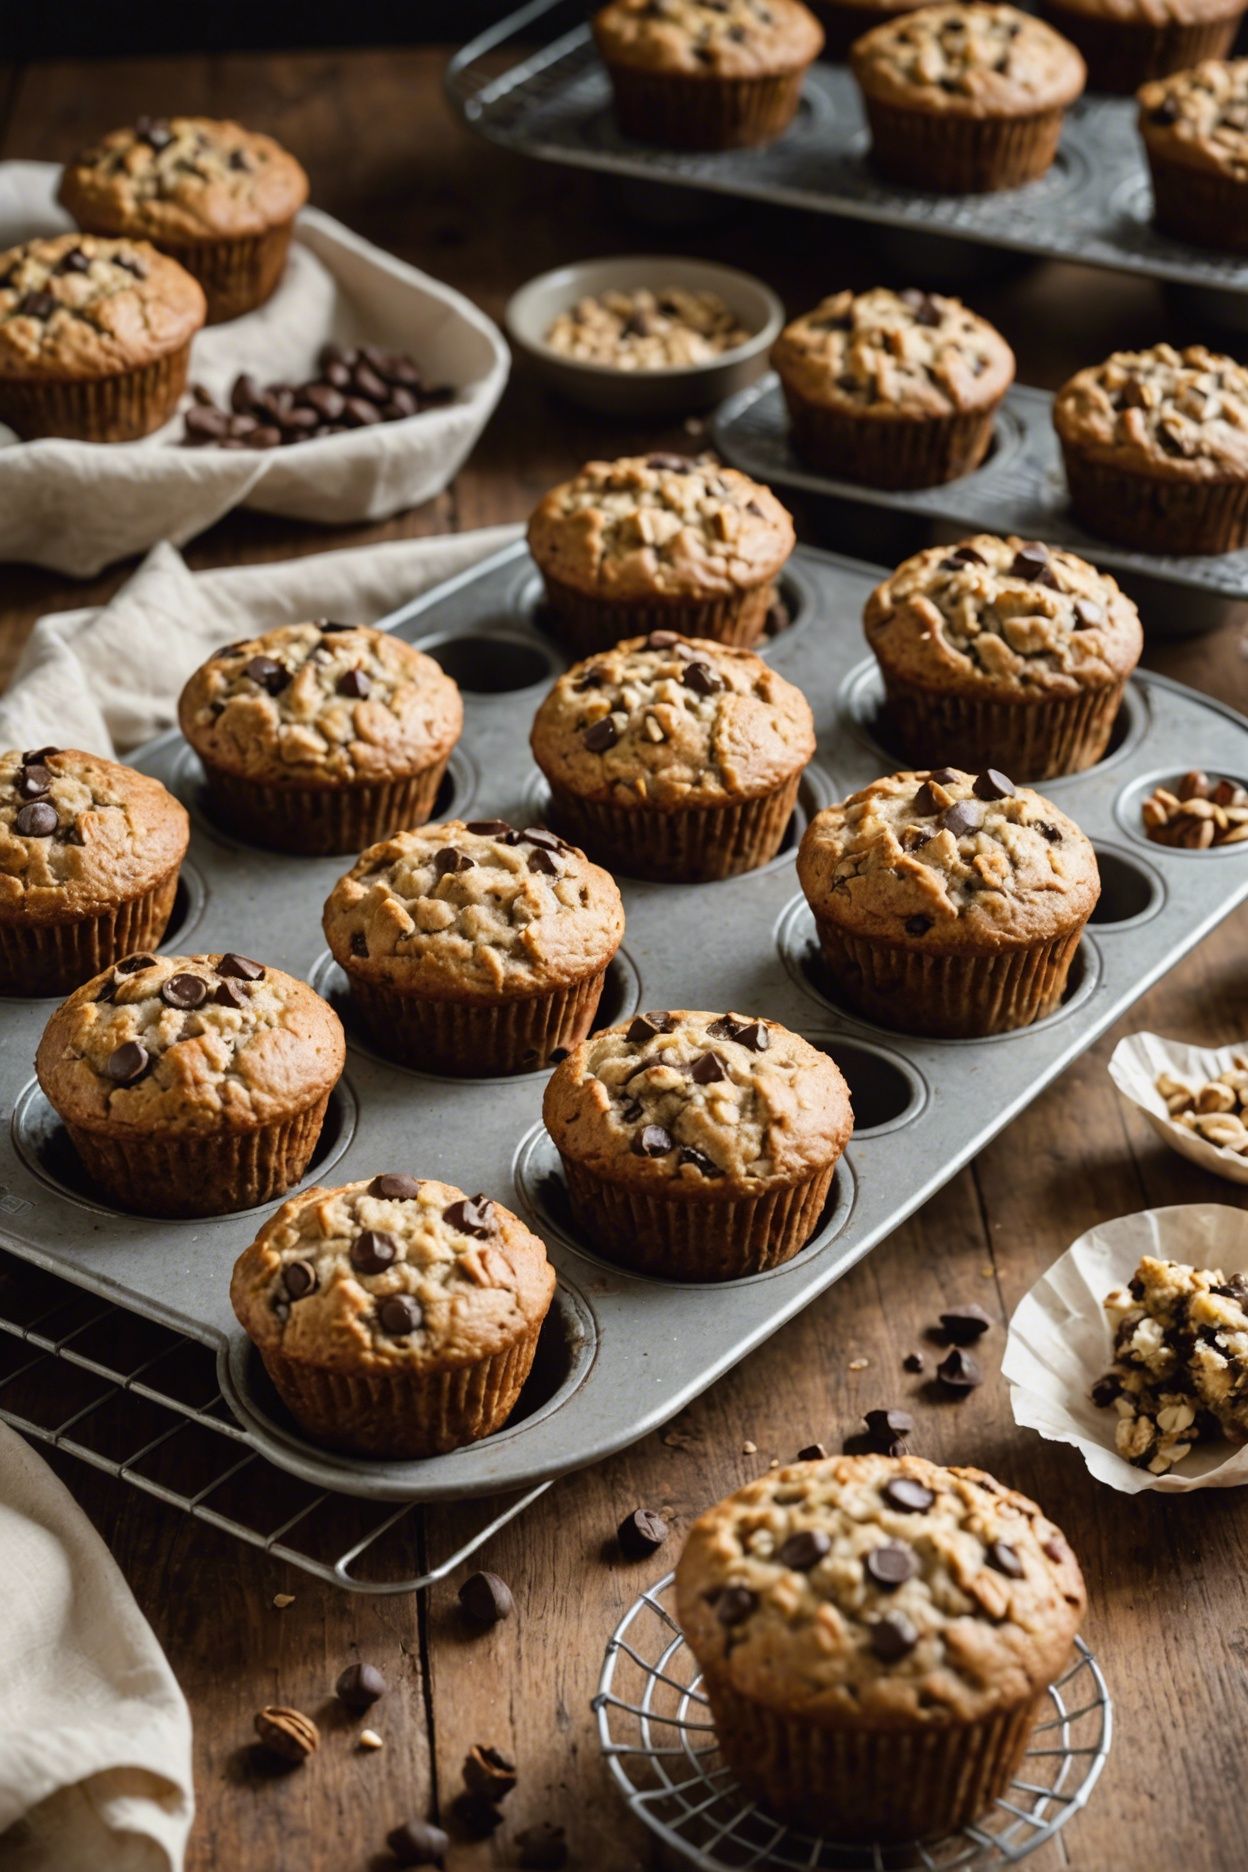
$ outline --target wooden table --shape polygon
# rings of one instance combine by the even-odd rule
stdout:
[[[480,1636],[461,1623],[453,1580],[426,1599],[360,1600],[317,1584],[64,1459],[57,1465],[109,1541],[185,1688],[195,1717],[198,1814],[189,1861],[194,1872],[334,1872],[390,1864],[383,1835],[404,1816],[447,1810],[469,1745],[492,1742],[518,1758],[521,1781],[491,1844],[456,1843],[451,1863],[464,1869],[515,1864],[514,1834],[540,1817],[565,1823],[576,1866],[606,1872],[671,1864],[615,1797],[599,1755],[588,1707],[606,1634],[639,1587],[675,1555],[677,1540],[652,1564],[624,1565],[604,1546],[623,1512],[641,1503],[664,1508],[680,1529],[703,1506],[815,1437],[837,1448],[870,1405],[907,1402],[917,1413],[916,1448],[936,1459],[979,1463],[1037,1496],[1064,1525],[1084,1564],[1092,1596],[1088,1631],[1118,1699],[1117,1745],[1088,1812],[1031,1862],[1041,1872],[1069,1864],[1085,1872],[1219,1872],[1244,1864],[1238,1792],[1248,1651],[1248,1499],[1232,1493],[1125,1498],[1093,1484],[1076,1455],[1014,1428],[996,1365],[1009,1312],[1040,1271],[1093,1222],[1141,1207],[1190,1201],[1243,1202],[1243,1193],[1182,1163],[1121,1107],[1104,1066],[1122,1028],[1098,1045],[868,1260],[683,1415],[676,1445],[656,1435],[602,1467],[559,1483],[487,1556],[516,1593],[518,1616]],[[441,52],[423,49],[0,67],[0,146],[7,157],[62,159],[91,136],[142,111],[227,113],[279,135],[309,167],[316,202],[368,236],[453,282],[496,316],[513,285],[554,262],[604,252],[680,248],[736,260],[772,280],[795,311],[834,286],[888,277],[860,229],[752,211],[676,234],[634,223],[588,179],[512,162],[464,135],[440,99]],[[193,565],[221,564],[522,518],[543,490],[586,456],[682,442],[680,437],[591,424],[518,379],[468,467],[438,502],[379,527],[332,534],[242,513],[193,544]],[[1015,342],[1025,380],[1050,384],[1117,344],[1206,335],[1175,328],[1155,287],[1049,265],[979,283],[970,296]],[[356,1655],[380,1664],[393,1687],[371,1715],[387,1746],[365,1755],[332,1719],[316,1760],[285,1779],[257,1778],[246,1767],[253,1711],[277,1700],[323,1717],[337,1672]],[[1137,1007],[1127,1023],[1212,1043],[1248,1034],[1244,916],[1223,926]],[[901,1366],[944,1304],[979,1299],[1001,1323],[984,1342],[992,1379],[961,1405],[933,1407]],[[1149,641],[1146,663],[1242,705],[1248,688],[1248,643],[1234,626],[1211,638]],[[36,615],[106,597],[126,569],[78,585],[25,567],[2,570],[1,676]],[[449,1553],[472,1521],[468,1510],[429,1517],[429,1556]]]

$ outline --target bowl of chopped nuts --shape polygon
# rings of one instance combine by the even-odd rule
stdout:
[[[1121,1095],[1140,1110],[1156,1132],[1181,1155],[1227,1180],[1248,1185],[1248,1043],[1217,1049],[1196,1047],[1144,1031],[1123,1038],[1110,1058],[1108,1070]]]
[[[533,278],[513,295],[506,310],[506,325],[513,343],[551,388],[599,414],[671,418],[708,408],[759,378],[767,365],[769,351],[785,320],[780,300],[763,282],[734,268],[694,259],[642,255],[573,263]]]

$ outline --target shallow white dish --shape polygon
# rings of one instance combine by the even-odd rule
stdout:
[[[1217,1049],[1200,1048],[1144,1031],[1128,1036],[1118,1043],[1109,1061],[1108,1072],[1121,1095],[1142,1112],[1159,1136],[1176,1152],[1214,1174],[1238,1184],[1248,1185],[1248,1157],[1210,1142],[1172,1119],[1154,1081],[1164,1071],[1197,1087],[1231,1067],[1233,1054],[1248,1058],[1248,1042]]]
[[[512,341],[550,386],[587,409],[610,415],[671,418],[707,408],[755,381],[767,367],[769,352],[785,321],[784,308],[775,293],[755,277],[719,263],[660,255],[636,255],[572,263],[536,277],[517,290],[506,307],[505,322]],[[669,287],[717,293],[751,336],[747,342],[704,363],[634,371],[569,358],[546,343],[546,335],[556,317],[581,299],[610,290],[630,290],[645,286],[658,290]]]

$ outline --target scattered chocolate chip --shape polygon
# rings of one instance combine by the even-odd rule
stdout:
[[[902,1361],[904,1371],[914,1374],[922,1373],[925,1368],[925,1361],[922,1354],[916,1350],[906,1354]]]
[[[961,1393],[975,1388],[983,1382],[983,1375],[977,1361],[956,1345],[936,1367],[937,1378],[950,1390]]]
[[[222,955],[217,965],[218,976],[240,979],[253,982],[264,978],[266,968],[255,961],[232,952],[228,952]]]
[[[887,1407],[872,1409],[865,1413],[864,1420],[873,1447],[887,1451],[896,1439],[904,1437],[914,1430],[914,1420],[912,1414],[901,1408]]]
[[[1016,1579],[1023,1577],[1025,1570],[1022,1560],[1014,1547],[1007,1543],[999,1540],[990,1544],[986,1550],[985,1557],[989,1566],[1008,1577]]]
[[[660,1034],[671,1031],[676,1024],[672,1014],[665,1012],[648,1012],[635,1016],[630,1024],[626,1034],[627,1040],[635,1044],[642,1043]]]
[[[383,1331],[391,1337],[400,1337],[416,1331],[422,1323],[423,1311],[419,1303],[410,1295],[394,1295],[384,1298],[378,1308],[378,1321]]]
[[[374,1177],[368,1187],[368,1194],[381,1199],[399,1201],[417,1200],[423,1187],[420,1179],[401,1173],[383,1173]]]
[[[462,1773],[465,1785],[470,1793],[482,1796],[494,1804],[501,1802],[516,1786],[517,1777],[515,1764],[499,1750],[490,1745],[474,1744],[465,1760]]]
[[[945,810],[941,818],[941,827],[955,838],[960,838],[976,831],[982,826],[984,817],[982,806],[977,801],[967,800],[956,802]]]
[[[591,725],[582,735],[582,741],[588,751],[598,753],[604,752],[617,743],[619,736],[613,716],[607,715]]]
[[[567,1865],[568,1850],[564,1828],[551,1822],[541,1821],[520,1831],[515,1838],[521,1872],[559,1872]]]
[[[197,405],[187,410],[184,417],[184,427],[187,440],[206,441],[220,440],[230,433],[231,419],[227,413],[216,408]]]
[[[515,1609],[512,1593],[504,1580],[492,1572],[480,1571],[469,1576],[459,1588],[458,1599],[465,1614],[478,1624],[485,1626],[493,1625],[511,1616]]]
[[[696,1084],[705,1085],[722,1081],[727,1077],[723,1060],[714,1050],[709,1050],[694,1061],[690,1071],[690,1078]]]
[[[495,1804],[486,1795],[465,1791],[456,1796],[452,1804],[452,1813],[459,1826],[470,1838],[479,1839],[487,1838],[503,1824],[503,1816]]]
[[[868,1578],[886,1590],[893,1590],[913,1577],[919,1571],[919,1563],[913,1548],[902,1542],[890,1541],[874,1547],[866,1556],[864,1565]]]
[[[197,406],[186,413],[184,440],[188,443],[213,443],[224,448],[273,448],[411,416],[451,400],[454,394],[449,388],[427,388],[413,360],[366,346],[349,352],[334,346],[335,356],[323,352],[319,376],[299,384],[271,383],[262,387],[250,373],[240,373],[231,388],[228,411],[215,409],[210,396],[201,397]],[[236,151],[231,165],[247,165],[246,155]]]
[[[241,674],[254,682],[272,696],[280,694],[291,682],[291,673],[283,665],[264,655],[255,655],[245,664]]]
[[[47,801],[37,800],[21,807],[14,816],[13,827],[18,836],[29,838],[44,838],[50,836],[56,831],[59,821],[56,809]]]
[[[364,699],[370,694],[373,687],[373,680],[363,669],[353,668],[342,675],[336,686],[336,693],[345,698],[354,699]]]
[[[655,1123],[645,1126],[634,1140],[632,1147],[634,1154],[646,1157],[661,1157],[673,1149],[673,1140],[665,1128]]]
[[[902,1613],[891,1613],[874,1622],[870,1629],[870,1645],[875,1656],[884,1663],[897,1663],[912,1651],[918,1643],[919,1633],[911,1621]]]
[[[905,932],[912,936],[923,936],[933,925],[933,919],[925,914],[918,913],[906,919],[904,926]]]
[[[717,692],[723,688],[723,680],[708,662],[696,660],[687,663],[681,675],[682,684],[701,696],[708,696]]]
[[[828,1457],[829,1452],[826,1446],[820,1442],[815,1442],[802,1447],[797,1453],[796,1461],[803,1462],[823,1460]]]
[[[317,1272],[314,1264],[306,1260],[296,1260],[286,1266],[283,1273],[283,1285],[285,1292],[290,1299],[297,1300],[307,1296],[316,1290],[319,1284]]]
[[[799,1572],[810,1572],[831,1550],[831,1539],[822,1529],[802,1529],[789,1536],[777,1550],[775,1558],[780,1565]]]
[[[448,1226],[462,1233],[478,1239],[487,1239],[496,1232],[493,1201],[483,1194],[479,1193],[471,1198],[462,1198],[449,1205],[443,1212],[443,1218]]]
[[[165,1004],[175,1009],[191,1010],[203,1004],[208,998],[208,984],[202,977],[186,972],[171,975],[162,985],[160,995]]]
[[[882,1496],[887,1505],[902,1513],[925,1513],[933,1504],[936,1498],[934,1492],[913,1477],[902,1476],[893,1478],[883,1487]]]
[[[972,1344],[988,1330],[992,1323],[991,1317],[981,1305],[973,1302],[942,1311],[939,1317],[940,1326],[946,1338],[955,1345]]]
[[[1004,773],[994,769],[987,769],[977,775],[973,783],[973,792],[978,799],[985,801],[994,801],[1013,796],[1016,791],[1014,784]]]
[[[661,1515],[650,1509],[639,1508],[627,1515],[620,1523],[617,1532],[618,1543],[626,1559],[637,1560],[649,1557],[663,1545],[669,1534],[668,1524]]]
[[[740,1624],[753,1613],[759,1603],[756,1594],[748,1588],[741,1585],[728,1585],[713,1595],[715,1615],[721,1624],[730,1628]]]
[[[384,1271],[398,1258],[400,1245],[396,1237],[385,1231],[368,1229],[361,1232],[352,1245],[350,1252],[351,1265],[358,1273],[375,1274]]]
[[[386,1837],[386,1843],[400,1866],[417,1867],[441,1863],[450,1846],[449,1835],[442,1829],[422,1819],[414,1819],[403,1823],[390,1831]]]
[[[145,1046],[139,1041],[129,1041],[117,1046],[104,1063],[104,1074],[118,1086],[132,1085],[143,1077],[150,1064],[150,1056]]]

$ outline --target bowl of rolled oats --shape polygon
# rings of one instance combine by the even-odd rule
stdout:
[[[1226,1180],[1248,1185],[1248,1042],[1215,1049],[1195,1047],[1144,1031],[1123,1038],[1110,1058],[1108,1070],[1122,1097],[1140,1110],[1161,1138],[1180,1154]]]
[[[785,320],[779,298],[759,279],[718,263],[668,256],[639,255],[572,263],[532,279],[514,294],[506,310],[506,326],[513,343],[551,388],[599,414],[670,418],[708,408],[754,381],[766,369],[769,351]]]

